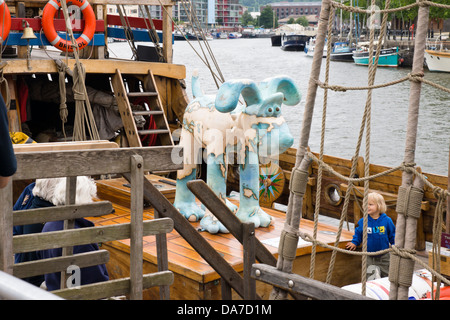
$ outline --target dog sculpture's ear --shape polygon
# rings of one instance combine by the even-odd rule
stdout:
[[[215,106],[218,111],[225,113],[233,111],[236,107],[238,103],[241,94],[247,105],[259,104],[262,100],[262,98],[258,88],[255,82],[251,80],[231,80],[222,84],[217,94],[215,102]]]
[[[273,94],[277,92],[283,93],[284,97],[283,103],[292,106],[298,104],[301,100],[301,94],[298,88],[294,82],[290,77],[284,76],[279,76],[275,77],[266,79],[259,84],[260,91],[266,98]]]

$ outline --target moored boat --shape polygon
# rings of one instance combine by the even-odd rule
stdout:
[[[399,52],[398,47],[393,47],[391,48],[381,49],[378,62],[378,66],[383,67],[398,67],[401,63],[401,59],[399,56]],[[357,49],[353,53],[353,59],[356,65],[363,65],[367,66],[369,62],[369,52],[367,47],[363,46]],[[373,53],[373,61],[375,61],[375,56],[376,50]]]
[[[442,41],[438,43],[434,43],[425,50],[425,61],[427,66],[430,71],[435,72],[450,72],[450,49],[445,46],[449,46],[448,42],[442,42]]]
[[[316,43],[316,38],[314,37],[315,38],[311,37],[307,43],[307,50],[305,50],[307,56],[312,57],[314,56],[314,54]],[[322,57],[326,57],[327,55],[327,46],[325,41],[325,44],[323,48],[323,53]]]
[[[350,47],[348,42],[335,42],[333,46],[332,51],[330,54],[330,60],[334,61],[353,62],[353,52],[357,49],[352,47]]]
[[[285,51],[304,51],[306,44],[310,38],[310,36],[292,33],[288,34],[284,33],[281,37],[281,49]]]
[[[270,36],[271,40],[271,45],[274,46],[281,46],[281,35],[277,34]]]

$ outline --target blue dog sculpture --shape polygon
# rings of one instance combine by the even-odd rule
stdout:
[[[196,178],[196,164],[200,163],[201,148],[206,148],[204,156],[207,165],[207,184],[242,222],[253,222],[256,227],[268,227],[272,218],[259,207],[259,156],[275,156],[287,150],[293,143],[293,138],[285,121],[281,114],[281,104],[296,105],[301,101],[301,95],[293,80],[285,76],[280,76],[267,79],[258,84],[251,80],[233,80],[223,83],[219,89],[216,97],[203,94],[198,81],[198,75],[193,75],[192,88],[194,99],[186,108],[179,144],[184,147],[184,169],[177,172],[177,182],[174,206],[190,221],[200,221],[200,227],[213,234],[219,232],[227,233],[228,231],[209,210],[205,210],[195,203],[195,197],[187,187],[187,182]],[[227,166],[234,158],[229,155],[234,153],[238,156],[240,181],[240,200],[239,209],[226,199],[226,188]],[[246,106],[238,102],[241,94]]]

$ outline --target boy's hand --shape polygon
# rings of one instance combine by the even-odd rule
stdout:
[[[351,251],[357,250],[356,249],[356,245],[351,242],[348,242],[346,245],[346,249],[350,250]]]

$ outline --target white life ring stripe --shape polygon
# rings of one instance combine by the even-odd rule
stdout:
[[[57,4],[56,2],[52,0],[48,2],[50,3],[49,4],[53,6],[56,10],[59,10],[60,6],[59,8],[58,2]]]
[[[84,33],[80,35],[82,36],[79,37],[82,37],[88,44],[90,41],[90,40],[87,35],[85,35]]]
[[[53,41],[49,42],[54,46],[62,39],[58,36],[56,36],[56,37]]]
[[[87,6],[88,8],[89,4],[87,1],[84,3],[85,4],[81,6],[80,9],[82,12]]]

